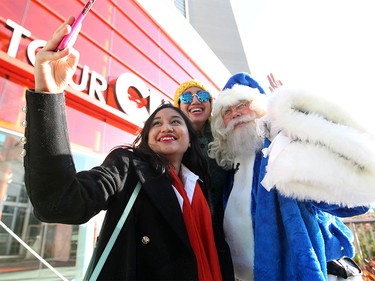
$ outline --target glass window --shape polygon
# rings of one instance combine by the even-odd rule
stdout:
[[[6,131],[0,128],[0,214],[1,222],[9,231],[0,225],[0,257],[1,261],[0,272],[0,280],[18,280],[24,276],[24,280],[58,280],[57,273],[70,280],[76,277],[77,270],[76,266],[77,258],[90,259],[91,253],[87,252],[88,257],[77,256],[77,250],[79,242],[79,237],[84,240],[93,238],[79,235],[80,226],[76,225],[50,224],[40,222],[33,214],[31,205],[28,199],[24,183],[24,175],[23,160],[20,155],[22,147],[20,143],[20,136]],[[88,169],[99,164],[103,161],[104,155],[96,153],[73,149],[73,156],[75,160],[77,170]],[[54,269],[45,268],[47,266],[25,247],[29,247]],[[18,241],[15,237],[21,238],[22,242]]]
[[[186,0],[174,0],[174,3],[177,8],[184,17],[188,18],[187,11],[187,5]]]
[[[25,103],[25,87],[14,81],[4,78],[0,72],[0,126],[2,126],[20,133],[24,133],[24,128],[20,124],[24,118],[24,114],[21,110]]]

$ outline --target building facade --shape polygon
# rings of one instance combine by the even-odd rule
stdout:
[[[148,1],[144,0],[98,0],[86,18],[75,46],[81,53],[78,69],[73,82],[66,92],[68,126],[73,154],[77,170],[87,169],[99,164],[114,146],[131,142],[146,118],[163,100],[172,100],[174,92],[179,83],[194,78],[203,81],[215,95],[224,84],[230,73],[198,34],[178,11],[173,2],[169,0]],[[68,279],[80,280],[88,264],[104,214],[98,215],[85,225],[78,226],[40,223],[35,217],[25,189],[22,152],[24,126],[25,89],[33,87],[33,65],[36,53],[46,42],[58,26],[70,15],[77,16],[85,4],[83,0],[60,1],[48,0],[1,0],[0,5],[0,220],[0,279],[4,280],[13,274],[27,274],[27,280],[40,280],[38,276],[52,274],[55,279],[59,272]]]
[[[246,72],[250,73],[250,69],[241,36],[232,1],[224,0],[186,0],[186,12],[189,22],[210,47],[232,74],[239,72]]]
[[[250,72],[250,69],[246,52],[242,39],[240,31],[240,24],[237,20],[237,18],[233,4],[238,1],[237,6],[240,0],[214,0],[173,0],[175,5],[180,12],[204,40],[232,74],[239,72]]]

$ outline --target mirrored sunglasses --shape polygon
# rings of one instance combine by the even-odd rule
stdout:
[[[190,92],[186,92],[182,94],[179,98],[180,102],[184,104],[188,104],[192,102],[194,96],[196,96],[199,101],[202,102],[209,102],[211,97],[209,92],[202,90],[198,92],[196,93],[198,94],[193,94]]]

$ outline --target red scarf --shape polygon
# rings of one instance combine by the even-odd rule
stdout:
[[[190,204],[187,194],[181,181],[176,174],[175,170],[171,167],[170,172],[173,178],[173,182],[172,183],[182,197],[183,201],[182,211],[185,224],[188,233],[189,239],[197,260],[199,279],[200,281],[217,280],[222,280],[219,261],[213,232],[211,215],[208,204],[197,181],[191,205]]]

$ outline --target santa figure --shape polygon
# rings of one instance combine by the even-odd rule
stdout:
[[[231,171],[231,179],[223,195],[224,213],[223,224],[226,239],[230,247],[237,280],[329,280],[331,272],[335,281],[339,275],[330,267],[342,264],[346,275],[353,280],[362,280],[360,270],[350,258],[354,256],[354,248],[352,244],[352,233],[339,218],[359,215],[368,211],[370,206],[375,200],[375,143],[372,137],[344,111],[337,106],[321,98],[302,91],[289,89],[284,87],[267,96],[257,82],[246,73],[238,73],[232,76],[213,104],[213,112],[211,124],[214,141],[210,143],[209,154],[222,167]]]

